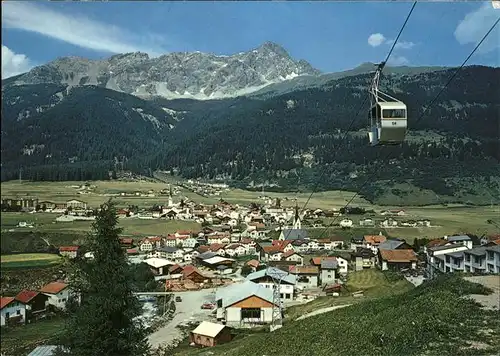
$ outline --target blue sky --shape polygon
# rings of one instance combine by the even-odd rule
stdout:
[[[294,58],[307,60],[315,67],[325,72],[347,70],[367,61],[376,62],[384,59],[411,6],[410,2],[209,2],[17,2],[2,2],[2,78],[13,75],[62,56],[81,56],[89,58],[104,58],[116,53],[141,51],[156,55],[176,51],[200,51],[226,55],[252,49],[267,41],[273,41],[283,46]],[[459,65],[500,15],[500,9],[493,9],[492,2],[423,2],[418,3],[391,58],[392,64],[425,65]],[[470,61],[470,64],[500,65],[500,24]]]

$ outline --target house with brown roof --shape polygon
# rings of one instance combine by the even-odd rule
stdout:
[[[26,311],[26,319],[29,320],[39,315],[43,315],[46,310],[46,305],[48,301],[49,297],[46,295],[38,291],[23,290],[15,296],[15,300],[25,305]]]
[[[194,266],[190,265],[186,265],[183,269],[182,272],[184,281],[185,280],[190,280],[196,283],[202,283],[210,279],[210,278],[204,275]]]
[[[381,243],[385,242],[387,239],[384,235],[378,234],[380,235],[364,235],[363,239],[363,243],[366,248],[370,248],[374,253],[377,253],[378,247]]]
[[[357,271],[365,269],[374,268],[376,265],[376,258],[374,252],[370,248],[357,247],[355,252],[351,253],[351,260],[354,265],[354,269]]]
[[[72,294],[68,285],[68,284],[61,282],[57,281],[49,283],[41,288],[40,292],[49,297],[48,298],[47,305],[51,305],[59,309],[66,309],[66,304],[68,300]]]
[[[23,323],[25,323],[26,317],[26,308],[24,304],[16,300],[15,297],[0,297],[0,326],[8,326]]]
[[[402,249],[388,250],[380,249],[378,252],[378,258],[379,266],[383,271],[388,270],[400,270],[406,268],[415,269],[417,264],[417,257],[415,253],[412,249]]]
[[[303,256],[293,250],[289,251],[288,251],[283,254],[281,259],[287,261],[295,262],[296,264],[301,266],[304,264],[304,260]]]
[[[300,288],[314,288],[318,286],[319,282],[319,271],[318,267],[314,266],[289,266],[289,270],[291,274],[295,275],[297,278],[297,286]]]

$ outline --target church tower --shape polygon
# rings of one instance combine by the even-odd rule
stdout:
[[[301,220],[300,218],[298,205],[296,202],[295,213],[295,214],[293,222],[293,229],[301,229]]]
[[[172,207],[173,205],[173,199],[172,188],[170,184],[169,187],[169,194],[168,203],[168,207]]]

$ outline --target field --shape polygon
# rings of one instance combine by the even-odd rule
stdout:
[[[48,267],[59,264],[61,261],[61,257],[55,254],[41,253],[27,253],[25,254],[4,255],[0,256],[2,269],[41,268]]]
[[[498,228],[485,222],[489,219],[496,220],[500,214],[500,206],[433,205],[423,207],[405,206],[406,216],[396,219],[418,219],[429,218],[434,228],[372,228],[368,229],[356,228],[346,231],[333,227],[326,231],[325,235],[342,235],[348,239],[353,235],[382,232],[392,237],[403,237],[410,241],[416,237],[434,238],[464,232],[479,235],[498,232]],[[89,182],[96,187],[87,194],[79,194],[77,187],[83,182],[27,182],[9,181],[1,184],[1,197],[24,196],[29,195],[36,196],[41,200],[48,200],[61,204],[70,199],[78,199],[86,201],[91,207],[96,207],[110,198],[104,194],[154,190],[156,197],[121,196],[113,197],[120,208],[135,204],[141,207],[150,207],[156,204],[164,204],[168,197],[158,195],[159,190],[167,188],[167,183],[109,181]],[[90,227],[90,222],[54,223],[57,214],[19,214],[3,213],[1,218],[2,230],[8,229],[23,230],[28,229],[15,227],[20,220],[35,223],[35,230],[49,232],[87,232]],[[199,229],[199,224],[188,222],[153,220],[124,219],[119,221],[126,235],[162,234],[180,229]],[[233,204],[248,205],[253,202],[264,203],[259,197],[263,193],[234,189],[222,193],[220,197],[203,197],[182,187],[180,194],[175,196],[173,201],[178,201],[184,196],[196,202],[210,204],[214,204],[221,198]],[[341,208],[350,200],[354,193],[337,191],[316,192],[306,206],[311,209],[318,208],[326,209]],[[311,193],[265,193],[266,196],[281,198],[282,206],[294,206],[296,197],[300,208],[303,207]],[[371,204],[360,197],[356,197],[351,204],[378,212],[390,208]],[[324,229],[309,230],[313,236],[320,235]],[[360,217],[350,216],[356,225]],[[376,219],[381,221],[382,217],[377,214]],[[332,220],[326,220],[327,225]]]
[[[3,212],[1,215],[1,221],[2,233],[12,230],[16,232],[29,231],[37,231],[49,233],[54,232],[83,234],[91,230],[92,221],[58,222],[54,221],[59,214],[49,213],[35,213],[37,214]],[[123,228],[123,234],[131,236],[162,235],[180,230],[196,230],[200,229],[201,225],[195,222],[189,221],[163,220],[146,220],[134,218],[125,218],[119,220],[119,226]],[[34,228],[17,227],[18,222],[23,221],[34,224]]]
[[[2,354],[14,356],[23,356],[29,353],[38,345],[43,342],[47,344],[53,344],[52,340],[55,340],[60,333],[63,327],[64,319],[58,318],[45,320],[25,325],[21,327],[15,328],[2,329],[2,337],[1,348]]]

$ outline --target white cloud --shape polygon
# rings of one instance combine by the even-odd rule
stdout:
[[[379,46],[385,42],[386,40],[382,33],[375,33],[373,34],[371,34],[368,39],[368,44],[373,47],[375,47]]]
[[[23,54],[16,54],[6,46],[2,45],[2,52],[1,56],[2,60],[2,70],[1,75],[2,79],[4,79],[29,71],[33,66],[31,62],[28,57]]]
[[[155,56],[166,52],[156,45],[159,41],[153,40],[155,35],[138,36],[116,26],[96,21],[83,16],[71,15],[55,11],[39,3],[31,2],[2,2],[2,26],[36,33],[81,47],[93,50],[114,53],[123,53],[140,51]],[[150,42],[145,44],[145,39]]]
[[[409,60],[406,57],[393,54],[392,54],[388,61],[388,65],[397,66],[405,65],[409,64]]]
[[[493,8],[492,3],[489,2],[485,3],[476,10],[468,13],[458,25],[454,33],[456,39],[461,45],[470,44],[477,44],[487,32],[499,16],[499,10]],[[500,47],[500,27],[497,26],[490,34],[486,40],[482,43],[477,52],[484,53],[490,52]]]
[[[416,44],[410,41],[404,41],[398,40],[398,41],[395,46],[395,49],[409,49],[413,48]],[[387,45],[392,46],[394,42],[394,41],[392,38],[391,40],[387,40],[386,43]]]

